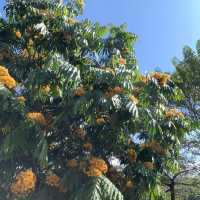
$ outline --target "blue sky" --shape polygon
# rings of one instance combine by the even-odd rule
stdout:
[[[135,46],[140,68],[144,71],[149,71],[157,68],[166,71],[173,71],[173,66],[170,62],[174,56],[181,57],[183,45],[188,45],[194,47],[196,42],[200,37],[200,0],[122,0],[86,0],[85,12],[84,16],[94,21],[98,21],[104,25],[106,24],[113,23],[118,25],[124,23],[128,23],[128,30],[135,33],[139,38]],[[3,8],[3,0],[0,0],[0,7]]]
[[[181,57],[183,45],[188,45],[194,47],[196,42],[200,37],[200,0],[125,0],[121,1],[117,0],[86,0],[85,16],[95,21],[99,21],[104,24],[111,23],[120,24],[126,22],[128,25],[128,30],[137,34],[139,38],[136,44],[136,52],[140,67],[143,71],[147,70],[148,71],[158,68],[167,71],[173,71],[173,67],[171,61],[174,56]]]

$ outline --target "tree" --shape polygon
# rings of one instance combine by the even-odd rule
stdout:
[[[170,199],[174,200],[177,199],[177,200],[182,199],[187,199],[192,196],[193,197],[198,196],[199,190],[199,173],[200,169],[199,166],[199,162],[195,162],[197,163],[185,165],[184,168],[177,170],[179,171],[174,172],[165,170],[164,176],[162,176],[162,181],[161,181],[164,187],[163,186],[163,190],[167,193],[169,193]]]
[[[173,62],[176,69],[175,73],[173,75],[173,79],[176,84],[181,88],[184,94],[185,98],[180,102],[180,106],[184,108],[188,116],[190,116],[194,124],[199,128],[200,114],[200,81],[199,83],[200,75],[199,71],[200,67],[200,41],[198,41],[196,47],[196,52],[191,49],[190,47],[186,46],[184,47],[183,52],[183,60],[179,60],[176,58],[174,58]]]
[[[184,59],[180,60],[175,57],[173,62],[176,69],[175,73],[173,75],[173,80],[179,88],[183,91],[184,97],[182,101],[178,102],[177,106],[181,107],[185,114],[190,118],[191,124],[191,129],[183,144],[184,156],[191,161],[188,162],[194,161],[199,158],[199,153],[200,145],[199,147],[200,136],[199,132],[200,124],[200,80],[199,82],[200,76],[199,70],[200,68],[200,41],[198,41],[196,47],[196,51],[192,50],[189,46],[185,46],[183,50],[183,58]],[[186,156],[187,153],[190,156]]]
[[[33,1],[11,0],[5,5],[6,19],[0,19],[0,45],[1,51],[0,84],[0,174],[0,191],[3,199],[28,199],[32,200],[49,199],[93,200],[150,199],[163,199],[159,194],[160,178],[165,168],[172,169],[176,166],[176,162],[179,152],[179,144],[188,128],[187,120],[182,113],[175,108],[170,107],[172,101],[177,102],[181,97],[181,92],[172,81],[168,73],[155,72],[145,76],[141,75],[138,69],[133,47],[136,37],[133,33],[126,32],[124,24],[119,27],[113,26],[105,27],[87,20],[77,21],[76,17],[82,13],[84,2],[80,0],[72,1],[62,4],[58,1],[45,0],[41,1]]]
[[[199,57],[200,49],[200,41],[198,41],[196,47],[196,51],[193,51],[189,46],[185,46],[183,50],[183,59],[181,60],[174,58],[173,62],[176,69],[172,77],[173,80],[178,86],[182,91],[185,97],[176,105],[182,109],[185,114],[190,120],[192,125],[189,133],[186,137],[182,145],[182,157],[180,161],[184,169],[193,162],[195,164],[199,159],[199,150],[200,146],[199,145],[200,137],[199,133],[200,117],[200,83],[199,81],[200,75],[199,71],[200,67],[200,61]],[[189,191],[190,186],[197,189],[192,192],[194,191],[198,194],[198,184],[196,183],[196,179],[198,172],[198,168],[193,170],[196,175],[196,178],[193,174],[187,173],[181,177],[182,187],[185,183]],[[184,196],[183,187],[180,188],[182,194]],[[192,194],[191,190],[189,194]],[[189,179],[189,184],[187,183]],[[186,199],[186,194],[185,197]]]

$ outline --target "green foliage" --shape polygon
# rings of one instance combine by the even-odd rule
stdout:
[[[194,124],[198,127],[200,116],[199,108],[200,96],[200,88],[199,77],[200,79],[199,70],[199,65],[200,67],[199,58],[199,44],[200,42],[198,40],[196,47],[196,52],[194,51],[189,47],[188,46],[184,47],[183,52],[183,60],[174,59],[174,64],[176,68],[176,72],[174,73],[173,78],[177,85],[181,88],[183,92],[185,97],[183,101],[180,102],[180,106],[184,108],[186,112],[191,118]]]
[[[186,45],[183,49],[183,59],[181,60],[175,58],[173,62],[176,70],[172,77],[177,86],[183,91],[184,97],[181,101],[177,102],[176,101],[176,105],[180,107],[187,116],[190,121],[190,133],[185,139],[183,146],[184,158],[187,158],[187,160],[193,161],[199,157],[199,141],[200,133],[199,135],[200,121],[200,80],[199,82],[200,76],[199,70],[200,68],[200,50],[199,52],[200,46],[200,41],[197,41],[196,48],[195,50]]]
[[[92,179],[77,192],[73,198],[72,196],[72,200],[85,200],[89,199],[94,200],[107,200],[111,199],[116,200],[122,200],[124,199],[122,195],[111,182],[107,178],[102,176],[98,178]]]

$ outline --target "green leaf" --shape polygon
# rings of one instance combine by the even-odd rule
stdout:
[[[37,146],[37,148],[35,152],[35,156],[38,160],[40,165],[42,166],[40,167],[46,167],[48,162],[48,144],[46,139],[45,136],[42,136],[41,140],[40,141]]]
[[[104,176],[100,176],[102,177],[95,178],[91,178],[80,190],[80,191],[75,194],[76,195],[72,197],[71,200],[123,200],[124,198],[120,191],[116,188],[110,180]]]

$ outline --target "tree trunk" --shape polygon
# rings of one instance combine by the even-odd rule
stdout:
[[[173,180],[171,184],[170,185],[170,186],[171,200],[175,200],[176,199],[175,194],[175,185]]]

